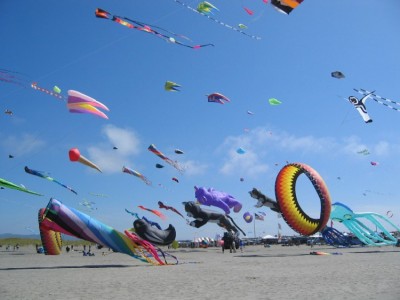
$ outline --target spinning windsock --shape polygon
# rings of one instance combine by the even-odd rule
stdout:
[[[79,150],[77,148],[73,148],[69,150],[69,155],[70,161],[75,162],[77,161],[88,166],[97,170],[100,172],[102,172],[100,168],[92,162],[80,154]]]

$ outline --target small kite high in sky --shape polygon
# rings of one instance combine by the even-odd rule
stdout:
[[[181,216],[181,217],[185,219],[185,217],[175,208],[174,207],[165,205],[162,201],[158,201],[159,208],[163,209],[170,210]]]
[[[29,190],[24,187],[20,186],[17,185],[13,183],[8,181],[1,178],[0,179],[0,187],[3,187],[13,189],[24,192],[35,195],[42,196],[44,196],[43,195]]]
[[[77,195],[77,192],[75,191],[70,187],[61,183],[55,179],[49,176],[48,176],[43,172],[38,171],[31,169],[26,166],[25,167],[24,169],[26,173],[40,177],[56,183],[65,188],[69,190],[75,194]]]
[[[164,87],[165,90],[168,91],[181,91],[178,88],[182,86],[174,82],[170,81],[166,81]]]
[[[122,169],[123,172],[129,174],[133,175],[139,178],[148,185],[150,185],[152,184],[150,180],[149,180],[142,174],[135,170],[133,170],[124,166]]]
[[[212,44],[194,45],[194,46],[183,43],[175,39],[173,36],[178,37],[183,37],[179,35],[172,32],[159,27],[147,24],[143,22],[130,19],[125,17],[121,17],[113,15],[103,9],[97,8],[95,12],[95,17],[102,18],[110,20],[131,29],[134,29],[151,34],[164,40],[168,42],[189,48],[193,49],[197,49],[208,46],[215,46]],[[158,31],[154,30],[157,29]]]
[[[174,161],[167,157],[161,152],[158,150],[154,144],[151,144],[148,148],[148,150],[156,155],[172,166],[180,172],[182,173],[183,172],[183,168],[177,163],[179,162]]]
[[[97,170],[100,172],[102,172],[100,168],[92,162],[80,154],[80,152],[77,148],[73,148],[69,150],[69,157],[70,161],[75,162],[79,162]]]
[[[225,96],[219,93],[213,93],[208,95],[207,94],[208,102],[212,102],[221,104],[225,104],[225,102],[230,102],[230,99],[229,99]]]
[[[285,14],[290,14],[292,11],[294,9],[304,1],[302,0],[271,0],[271,4],[280,12],[284,13]]]
[[[87,113],[96,115],[103,118],[108,119],[107,115],[102,112],[96,108],[100,108],[104,110],[109,111],[109,110],[105,105],[98,101],[84,94],[77,91],[69,90],[68,93],[67,105],[69,112],[74,113]]]
[[[270,98],[269,100],[269,104],[272,105],[280,105],[282,102],[275,98]]]
[[[331,76],[338,79],[342,79],[346,77],[345,76],[341,71],[333,71],[335,72],[331,72]]]

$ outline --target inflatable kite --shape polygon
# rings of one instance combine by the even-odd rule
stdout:
[[[263,206],[269,207],[272,211],[274,211],[278,213],[281,213],[281,211],[277,202],[274,200],[263,194],[262,192],[255,188],[253,188],[249,193],[251,197],[258,200],[257,205],[256,203],[255,207],[259,208]]]
[[[24,169],[26,173],[40,177],[56,183],[65,188],[69,190],[75,194],[77,195],[77,192],[72,189],[72,188],[61,183],[53,178],[46,175],[42,172],[30,169],[29,169],[26,165]]]
[[[365,123],[370,123],[373,121],[370,117],[367,111],[365,104],[366,100],[371,96],[373,92],[363,96],[361,99],[359,99],[354,96],[349,96],[348,99],[350,103],[354,105],[354,106],[357,110],[363,119]]]
[[[39,220],[39,226],[44,232],[48,231],[52,231],[69,235],[95,243],[104,247],[110,248],[114,251],[126,254],[138,259],[144,262],[148,262],[155,265],[165,265],[167,262],[162,261],[158,255],[161,250],[156,248],[151,244],[131,234],[125,235],[89,216],[77,210],[68,207],[55,199],[51,199],[45,210]],[[56,246],[53,238],[52,246]],[[45,248],[46,242],[42,241]],[[49,248],[44,250],[48,252]]]
[[[151,181],[150,181],[142,174],[137,171],[131,169],[124,166],[122,169],[123,172],[129,174],[133,175],[139,178],[148,185],[150,185],[152,184]]]
[[[302,0],[271,0],[271,3],[274,7],[276,9],[280,12],[281,12],[288,15],[289,14],[291,13],[293,9],[294,9],[304,1]]]
[[[69,157],[70,161],[75,162],[79,162],[97,170],[100,172],[102,172],[100,168],[96,165],[80,154],[79,150],[77,148],[73,148],[69,150]]]
[[[176,149],[173,151],[177,154],[184,154],[184,152],[183,151],[179,149]]]
[[[253,215],[251,213],[247,212],[245,212],[243,216],[243,220],[244,219],[246,223],[251,223],[253,220]]]
[[[59,255],[61,254],[62,242],[61,233],[53,230],[49,229],[43,225],[42,224],[46,210],[45,208],[41,208],[39,211],[38,216],[39,226],[39,230],[44,251],[45,255]],[[50,220],[47,222],[51,222]]]
[[[245,32],[239,28],[237,28],[219,20],[211,16],[213,12],[213,10],[218,10],[215,6],[210,3],[206,1],[204,1],[198,4],[197,8],[194,8],[183,2],[179,0],[173,0],[177,3],[180,4],[188,9],[193,12],[199,14],[208,18],[208,19],[213,21],[227,28],[235,31],[254,39],[258,40],[262,39],[260,37],[253,35],[251,35]]]
[[[125,17],[121,17],[113,15],[103,9],[97,8],[95,12],[96,17],[110,20],[131,29],[134,29],[151,34],[168,42],[178,45],[193,49],[197,49],[208,46],[214,46],[213,44],[193,45],[189,45],[176,40],[176,37],[182,37],[182,36],[156,26],[150,25],[143,22],[130,19]]]
[[[172,166],[180,172],[182,173],[183,172],[183,168],[177,163],[179,162],[174,161],[167,157],[161,152],[158,150],[154,144],[151,144],[148,148],[148,150],[156,155]]]
[[[211,93],[213,94],[207,95],[208,99],[208,102],[212,102],[221,104],[225,104],[225,102],[230,102],[230,100],[225,96],[219,93]]]
[[[344,235],[343,233],[332,227],[326,226],[321,232],[323,238],[327,244],[336,247],[350,247],[354,245],[359,245],[362,243],[358,240],[354,240],[351,236],[347,235]]]
[[[165,205],[163,202],[159,201],[158,202],[159,208],[163,209],[170,210],[181,216],[183,218],[185,217],[175,208],[174,207]]]
[[[238,235],[240,230],[245,237],[246,235],[236,224],[230,216],[220,213],[212,211],[202,209],[199,205],[192,201],[188,202],[183,202],[186,211],[188,216],[196,219],[188,224],[194,227],[199,228],[203,226],[209,222],[216,223],[221,227],[226,229],[228,231],[234,231]]]
[[[233,208],[233,211],[236,213],[240,211],[242,207],[242,204],[232,196],[224,192],[217,191],[211,187],[207,189],[203,187],[199,187],[195,186],[195,197],[200,204],[208,206],[213,206],[221,208],[226,214],[230,214],[230,209]]]
[[[103,118],[108,119],[107,115],[100,111],[98,108],[100,108],[104,110],[109,111],[109,110],[105,105],[98,101],[82,93],[73,90],[69,90],[68,93],[67,105],[69,112],[74,113],[87,113],[96,115]]]
[[[181,87],[180,85],[171,81],[166,81],[164,87],[165,90],[168,91],[181,91],[177,88]]]
[[[133,222],[134,230],[137,235],[143,239],[153,244],[158,245],[169,245],[175,240],[176,236],[176,231],[174,227],[170,224],[165,230],[161,230],[153,226],[143,219],[138,219]]]
[[[341,203],[337,202],[332,205],[332,209],[330,217],[333,221],[337,221],[341,223],[345,226],[363,243],[370,246],[396,245],[398,241],[382,223],[382,220],[392,227],[397,231],[400,231],[400,228],[393,223],[387,218],[379,214],[370,212],[359,213],[355,213],[348,207]],[[365,220],[373,224],[375,228],[368,227],[362,220]],[[373,229],[379,230],[381,232],[379,233]]]
[[[8,181],[1,178],[0,179],[0,187],[3,187],[13,189],[24,192],[35,195],[42,196],[44,196],[43,195],[29,190],[24,187],[20,186],[17,185],[13,183]]]
[[[277,176],[275,184],[275,193],[277,201],[283,217],[290,227],[297,232],[303,235],[311,235],[323,229],[329,220],[331,209],[331,198],[327,186],[322,178],[314,169],[307,165],[302,163],[292,163],[283,167]],[[312,218],[302,210],[297,199],[296,192],[296,183],[298,178],[301,174],[305,174],[311,182],[315,189],[320,199],[321,210],[320,211],[320,217],[317,219]]]

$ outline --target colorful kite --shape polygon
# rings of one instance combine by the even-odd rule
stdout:
[[[243,220],[244,219],[246,223],[251,223],[253,220],[253,215],[251,213],[247,212],[245,212],[243,216]]]
[[[179,180],[175,177],[173,177],[172,180],[178,183],[179,183]]]
[[[177,88],[181,87],[180,85],[171,81],[166,81],[164,87],[165,90],[168,91],[181,91]]]
[[[278,11],[288,15],[294,9],[304,1],[302,0],[271,0],[271,3]]]
[[[3,187],[13,189],[24,192],[35,195],[42,196],[44,196],[43,195],[29,190],[24,187],[20,186],[17,185],[1,178],[0,179],[0,187]]]
[[[109,110],[105,105],[98,101],[86,95],[79,92],[73,90],[69,90],[68,93],[67,105],[69,112],[74,113],[87,113],[96,115],[103,118],[108,119],[107,115],[102,112],[96,108],[100,108],[104,110],[109,111]]]
[[[253,35],[251,35],[243,31],[239,28],[237,28],[219,20],[211,16],[212,12],[213,14],[213,9],[218,10],[215,6],[208,2],[204,1],[199,4],[196,9],[179,0],[173,0],[177,3],[185,7],[191,11],[199,14],[206,17],[211,20],[227,28],[235,31],[254,39],[258,40],[262,39],[260,37]]]
[[[163,202],[159,201],[158,202],[159,208],[163,209],[170,210],[181,216],[183,218],[185,217],[175,208],[174,207],[165,205]]]
[[[183,43],[177,40],[170,35],[177,37],[182,37],[182,36],[161,28],[153,25],[146,24],[142,22],[129,19],[129,18],[112,15],[108,12],[102,9],[97,8],[95,12],[95,17],[107,19],[127,27],[131,29],[134,29],[154,35],[168,42],[175,44],[193,49],[197,49],[208,46],[215,46],[212,44],[194,45],[194,46]],[[166,33],[161,33],[161,31]],[[153,30],[155,29],[160,31]]]
[[[372,166],[376,166],[380,163],[372,161],[370,163]]]
[[[225,104],[225,102],[230,102],[230,100],[225,96],[219,93],[213,93],[209,95],[207,95],[208,99],[208,102],[212,102],[221,104]]]
[[[282,102],[275,98],[270,98],[269,100],[269,104],[272,105],[280,105]]]
[[[139,206],[138,207],[144,210],[146,210],[156,215],[161,218],[161,219],[166,220],[166,216],[164,215],[160,212],[156,210],[147,208],[141,205]]]
[[[151,144],[148,148],[149,152],[150,151],[159,157],[172,166],[180,172],[182,173],[184,170],[178,163],[177,161],[174,161],[165,156],[163,153],[158,150],[154,144]]]
[[[143,175],[137,171],[130,169],[124,166],[123,165],[122,172],[133,175],[139,178],[148,185],[150,185],[152,184],[151,181],[150,181]]]
[[[100,168],[96,165],[80,154],[79,150],[77,148],[73,148],[69,150],[69,157],[70,161],[75,162],[79,162],[97,170],[100,172],[102,172]]]
[[[36,81],[31,84],[31,88],[33,88],[35,90],[45,93],[49,95],[57,98],[62,100],[64,97],[58,93],[49,90],[38,86]]]
[[[40,177],[56,183],[65,188],[69,190],[75,194],[77,195],[77,192],[72,189],[72,188],[61,183],[55,179],[51,177],[44,174],[44,172],[42,172],[30,169],[26,165],[24,169],[26,173]]]
[[[132,215],[133,216],[138,219],[140,218],[138,214],[139,213],[132,212],[128,210],[125,208],[125,210],[127,213]]]

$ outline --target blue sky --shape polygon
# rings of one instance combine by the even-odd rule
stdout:
[[[176,227],[178,240],[202,236],[213,236],[224,231],[215,224],[208,224],[199,229],[188,227],[182,218],[169,211],[161,211],[169,218],[164,221],[136,207],[140,205],[156,209],[159,200],[184,212],[181,202],[194,200],[194,186],[212,187],[229,193],[243,203],[242,212],[231,215],[249,236],[254,236],[253,224],[245,224],[242,213],[260,211],[248,193],[254,186],[274,198],[275,177],[287,161],[306,163],[319,172],[328,186],[333,202],[342,202],[357,212],[371,211],[385,215],[389,209],[393,212],[392,222],[400,225],[400,207],[397,186],[400,161],[399,113],[372,101],[367,101],[367,109],[374,122],[366,125],[346,97],[356,95],[352,88],[363,88],[400,102],[400,38],[398,33],[400,5],[399,0],[305,1],[289,15],[283,15],[261,0],[211,1],[220,10],[213,16],[229,24],[247,24],[247,32],[263,38],[255,40],[219,25],[172,1],[76,1],[29,1],[1,0],[0,5],[0,68],[15,71],[28,83],[26,87],[0,82],[0,110],[12,109],[13,115],[0,114],[0,177],[46,195],[39,197],[8,189],[0,190],[0,232],[29,233],[26,228],[37,230],[37,211],[53,197],[72,207],[76,208],[119,230],[130,228],[134,219],[123,210],[126,208],[159,222],[164,229],[170,223]],[[98,7],[115,14],[162,27],[189,37],[196,44],[212,43],[216,46],[194,50],[168,43],[152,35],[127,28],[107,20],[95,18],[94,13]],[[109,107],[108,120],[85,114],[70,114],[64,102],[30,88],[29,83],[34,81],[44,88],[61,87],[63,95],[71,88],[91,96]],[[319,211],[319,199],[305,176],[300,176],[297,186],[298,197],[305,211],[315,217]],[[285,235],[295,233],[274,213],[265,207],[266,220],[256,222],[256,235],[276,234],[278,221]],[[155,164],[164,162],[146,149],[154,143],[163,153],[186,167],[183,175],[167,164],[163,169],[155,169]],[[68,150],[75,147],[100,167],[103,174],[68,160]],[[78,196],[55,184],[24,172],[24,165],[44,172],[75,189]],[[223,105],[207,102],[206,95],[217,91],[227,96],[232,102]],[[121,171],[123,165],[143,173],[154,185],[148,186],[140,180]],[[167,79],[179,83],[182,92],[166,92],[163,87]],[[88,211],[78,203],[85,200],[95,202],[96,211]],[[329,76],[335,70],[343,71],[347,78],[339,80]],[[277,98],[283,103],[278,106],[268,105],[268,98]],[[364,156],[356,152],[367,148],[371,154]],[[235,152],[240,146],[247,151],[242,156]],[[175,147],[184,150],[184,155],[174,154]],[[253,17],[247,14],[242,7],[253,9]],[[377,161],[379,166],[371,166],[370,161]],[[91,193],[108,195],[99,198]],[[187,1],[195,7],[198,1]],[[171,181],[176,176],[180,182]]]

